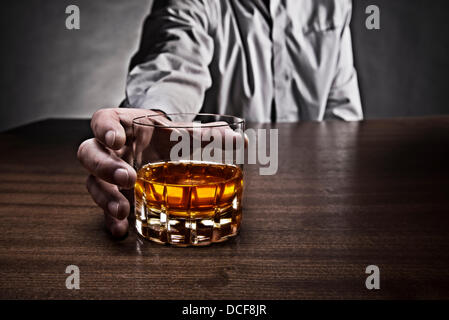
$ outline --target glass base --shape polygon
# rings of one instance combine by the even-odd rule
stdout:
[[[185,214],[186,213],[172,212],[163,208],[160,210],[144,206],[135,209],[136,219],[135,225],[137,232],[146,239],[163,244],[169,244],[177,246],[201,246],[213,243],[225,241],[230,238],[237,235],[240,227],[242,208],[236,209],[232,206],[224,209],[217,209],[213,212],[201,212]]]

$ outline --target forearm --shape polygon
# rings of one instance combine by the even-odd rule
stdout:
[[[159,109],[167,113],[180,112],[197,112],[201,109],[205,92],[211,85],[211,79],[208,67],[213,55],[213,39],[208,35],[209,19],[205,5],[200,1],[196,1],[194,5],[189,5],[189,1],[185,2],[168,1],[162,8],[158,8],[151,15],[145,25],[141,47],[138,56],[140,60],[135,61],[128,76],[126,93],[129,106],[150,109]]]

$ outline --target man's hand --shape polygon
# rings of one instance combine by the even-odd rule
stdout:
[[[136,117],[155,114],[158,112],[141,109],[117,108],[110,109],[101,109],[94,114],[91,121],[91,127],[95,137],[85,141],[80,145],[77,155],[80,162],[90,173],[86,182],[87,188],[93,199],[104,211],[106,227],[114,237],[122,237],[127,233],[128,227],[127,218],[130,212],[130,201],[119,190],[124,189],[133,189],[136,179],[136,172],[129,163],[132,158],[132,120]]]
[[[130,201],[133,201],[133,189],[137,176],[136,172],[130,164],[133,158],[132,150],[133,136],[132,124],[134,118],[151,115],[162,115],[162,112],[143,109],[123,108],[113,108],[109,109],[101,109],[94,114],[91,121],[91,127],[95,137],[85,141],[80,145],[77,156],[80,162],[90,173],[87,180],[87,188],[93,199],[104,211],[106,227],[114,237],[122,237],[128,232],[128,216],[131,208]],[[192,122],[173,122],[163,116],[153,118],[151,122],[168,128],[157,130],[155,134],[148,138],[142,133],[136,141],[141,143],[144,149],[150,145],[150,140],[155,141],[151,145],[153,150],[161,159],[165,159],[169,156],[171,147],[178,142],[170,141],[172,131],[185,132],[193,139],[193,130],[189,127]],[[216,130],[220,135],[224,151],[226,136],[234,140],[242,139],[242,135],[231,130],[225,121],[205,124],[201,129],[201,136],[211,136],[210,130]],[[245,146],[247,141],[245,136]]]

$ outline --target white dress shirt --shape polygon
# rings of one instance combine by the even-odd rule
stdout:
[[[146,20],[143,30],[141,46],[131,63],[126,89],[128,106],[151,109],[159,109],[167,113],[180,112],[202,112],[235,115],[254,122],[268,122],[274,118],[279,122],[289,122],[301,120],[321,120],[326,119],[359,120],[363,118],[356,72],[354,66],[350,31],[349,26],[352,8],[352,0],[156,0],[152,12]]]

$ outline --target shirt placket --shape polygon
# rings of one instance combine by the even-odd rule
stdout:
[[[287,19],[287,14],[284,1],[280,0],[270,0],[270,13],[272,20],[272,38],[273,46],[272,44],[273,65],[272,63],[273,71],[273,78],[274,106],[276,109],[277,121],[285,120],[286,115],[282,106],[286,103],[287,91],[286,93],[287,87],[286,82],[289,81],[289,73],[286,69],[286,55],[285,34]]]

